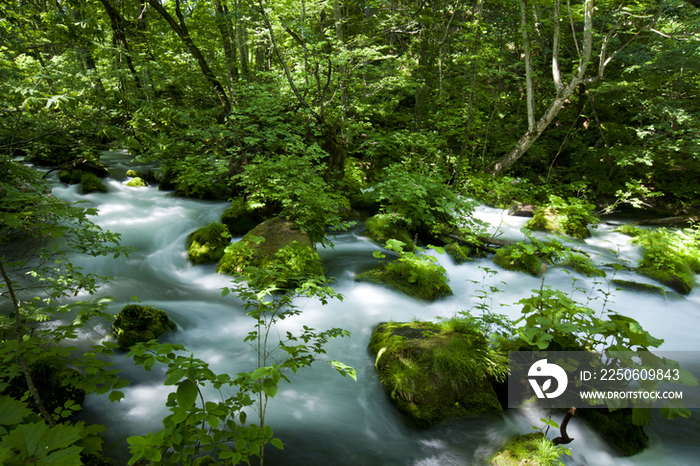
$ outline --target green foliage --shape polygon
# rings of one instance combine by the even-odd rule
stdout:
[[[318,299],[324,304],[331,298],[343,299],[324,281],[307,281],[303,286],[285,294],[281,294],[270,277],[275,271],[251,268],[250,275],[266,275],[266,280],[253,278],[254,283],[268,282],[274,284],[264,288],[254,288],[242,282],[222,290],[222,297],[235,292],[243,301],[247,315],[254,319],[255,327],[244,339],[257,354],[257,364],[252,372],[240,373],[234,378],[226,374],[214,374],[206,362],[196,358],[180,355],[185,349],[182,345],[159,344],[154,341],[138,344],[126,355],[149,371],[159,362],[168,366],[164,385],[177,387],[166,403],[172,413],[163,420],[164,429],[157,432],[128,438],[132,455],[129,466],[143,458],[166,465],[184,464],[189,466],[196,457],[205,454],[221,464],[232,465],[242,461],[248,464],[250,456],[257,456],[263,465],[265,445],[269,443],[282,450],[284,446],[264,420],[269,400],[277,394],[282,380],[291,382],[284,373],[289,369],[295,373],[300,369],[311,365],[320,355],[325,354],[324,346],[330,338],[349,336],[349,332],[336,328],[321,332],[304,326],[300,336],[289,332],[279,340],[273,338],[276,322],[302,313],[294,301],[300,298]],[[336,361],[327,362],[343,376],[356,377],[355,369]],[[208,385],[218,392],[220,401],[210,401],[201,389]],[[245,408],[255,406],[258,414],[258,424],[249,423]]]
[[[366,233],[369,237],[378,242],[383,243],[391,239],[397,240],[403,243],[407,251],[413,251],[415,246],[406,226],[401,222],[395,221],[395,218],[389,214],[378,214],[365,220]]]
[[[168,317],[166,313],[151,306],[144,306],[136,304],[131,304],[124,307],[119,313],[115,319],[113,325],[113,333],[121,350],[128,350],[137,343],[152,340],[167,332],[176,330],[176,326]]]
[[[507,209],[518,202],[539,205],[547,201],[552,188],[543,184],[536,184],[526,178],[516,178],[508,176],[495,177],[491,175],[476,173],[466,175],[460,186],[465,195],[495,207]]]
[[[417,172],[409,172],[401,165],[396,164],[385,168],[381,180],[365,193],[370,200],[381,204],[381,213],[385,214],[387,219],[401,228],[406,228],[411,231],[418,231],[435,232],[442,225],[455,228],[466,228],[474,225],[470,217],[474,207],[472,202],[456,194],[444,183]]]
[[[382,262],[374,269],[363,273],[354,278],[358,281],[367,281],[373,283],[385,284],[394,289],[416,298],[431,301],[453,294],[447,282],[445,269],[438,264],[436,257],[430,254],[426,254],[424,249],[416,247],[414,252],[406,252],[402,250],[403,243],[395,240],[387,240],[387,249],[394,249],[400,255],[397,260],[390,262]],[[441,254],[445,252],[441,247],[434,250]],[[383,254],[377,258],[384,258]]]
[[[203,227],[188,235],[187,245],[188,249],[188,258],[196,265],[205,263],[218,262],[224,254],[225,249],[230,243],[230,235],[227,227],[217,222],[213,222],[207,226]]]
[[[580,273],[589,277],[605,277],[606,273],[595,265],[593,261],[587,256],[581,253],[571,251],[567,251],[560,265],[572,267],[575,271]]]

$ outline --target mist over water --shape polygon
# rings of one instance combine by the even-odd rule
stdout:
[[[518,319],[521,306],[513,304],[541,286],[541,279],[499,269],[489,258],[456,265],[445,255],[437,259],[446,269],[454,295],[434,303],[424,303],[375,285],[353,282],[356,275],[376,262],[371,253],[380,249],[357,229],[338,234],[333,247],[318,251],[344,300],[323,306],[316,302],[299,300],[304,313],[279,323],[278,332],[295,331],[305,325],[320,330],[338,326],[350,331],[353,337],[333,340],[327,346],[327,358],[339,360],[357,369],[357,382],[341,377],[329,366],[321,362],[290,377],[292,384],[281,384],[279,394],[269,403],[267,421],[286,446],[283,452],[269,445],[265,452],[269,464],[290,466],[335,465],[480,465],[512,435],[531,432],[543,413],[509,409],[504,418],[486,417],[450,420],[430,429],[417,429],[408,424],[383,391],[374,368],[375,357],[367,348],[372,331],[380,322],[443,318],[474,307],[485,275],[480,266],[496,270],[500,273],[485,280],[503,291],[492,295],[494,311]],[[135,296],[144,304],[165,310],[179,329],[162,340],[182,344],[198,358],[207,361],[214,372],[233,374],[253,370],[255,354],[242,340],[254,324],[235,296],[221,297],[221,288],[229,284],[231,278],[216,274],[215,265],[194,267],[186,258],[186,235],[218,219],[229,203],[177,198],[156,188],[129,188],[124,177],[131,156],[114,152],[103,157],[115,179],[107,179],[108,193],[79,194],[79,186],[55,185],[54,194],[69,201],[84,201],[100,210],[95,223],[122,235],[122,245],[136,249],[127,257],[75,258],[85,271],[115,278],[99,292],[117,298],[109,310],[115,314]],[[119,403],[110,403],[106,396],[89,395],[85,401],[83,419],[107,425],[108,452],[121,465],[130,459],[126,437],[160,430],[162,418],[169,414],[164,402],[173,387],[162,387],[165,368],[158,366],[148,373],[120,353],[111,360],[132,383],[123,391],[126,397]],[[567,432],[576,440],[569,446],[573,455],[565,462],[594,466],[617,465],[697,465],[700,454],[698,411],[689,419],[664,420],[654,411],[652,424],[646,428],[651,438],[649,449],[631,458],[616,458],[598,436],[574,417]],[[700,351],[700,295],[697,290],[685,297],[669,293],[668,297],[622,291],[615,292],[607,308],[637,319],[653,336],[666,340],[661,350]],[[640,251],[626,244],[628,237],[611,231],[615,226],[602,224],[587,241],[572,241],[569,245],[588,252],[595,262],[636,261]],[[476,215],[501,229],[503,238],[515,240],[524,238],[519,230],[527,219],[506,216],[502,211],[481,206]],[[546,285],[569,292],[572,288],[572,277],[578,279],[574,286],[588,290],[609,286],[556,267],[547,269]],[[108,323],[96,321],[83,331],[83,345],[88,346],[111,337]],[[620,271],[616,278],[654,283],[629,271]],[[603,304],[601,293],[593,293],[589,306],[598,310]],[[585,302],[584,292],[577,292],[576,297]]]

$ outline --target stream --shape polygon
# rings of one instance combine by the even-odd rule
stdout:
[[[354,282],[354,276],[377,261],[371,252],[381,249],[356,229],[338,234],[332,248],[318,250],[343,299],[324,306],[314,301],[299,301],[303,313],[278,324],[278,332],[295,331],[305,325],[321,330],[333,327],[348,329],[353,337],[333,340],[326,347],[328,359],[337,359],[357,369],[357,382],[339,375],[323,361],[290,377],[291,384],[283,383],[277,396],[268,405],[267,422],[286,446],[283,452],[270,445],[266,449],[266,464],[287,466],[344,465],[484,465],[492,454],[513,435],[532,432],[532,425],[540,426],[542,413],[508,409],[502,418],[482,417],[450,420],[430,429],[417,429],[408,424],[381,387],[374,367],[375,357],[367,348],[372,330],[381,322],[448,317],[477,305],[475,295],[485,281],[482,266],[499,271],[497,275],[486,278],[486,284],[498,285],[502,292],[491,295],[494,311],[518,319],[521,309],[515,303],[540,287],[541,279],[500,269],[488,258],[456,265],[446,256],[439,256],[440,265],[445,266],[454,295],[431,304],[418,301],[380,286]],[[234,374],[253,370],[255,354],[242,340],[254,323],[233,294],[222,299],[221,288],[229,284],[231,278],[216,274],[215,265],[193,266],[187,259],[185,246],[187,234],[218,219],[229,203],[178,198],[155,188],[127,188],[125,170],[146,168],[130,164],[131,155],[113,151],[101,157],[113,176],[104,180],[109,192],[80,195],[80,185],[66,186],[56,182],[53,194],[69,201],[88,201],[82,205],[100,209],[93,221],[102,227],[122,234],[122,245],[136,249],[127,257],[76,257],[74,262],[86,271],[115,278],[99,291],[117,299],[109,308],[115,314],[135,296],[143,303],[166,311],[179,329],[161,340],[182,344],[198,358],[207,361],[214,372]],[[123,390],[125,397],[120,403],[110,403],[106,396],[88,395],[81,418],[107,426],[106,452],[121,466],[130,459],[126,437],[161,430],[161,419],[169,414],[164,401],[173,387],[163,387],[164,367],[147,372],[120,353],[111,360],[132,383]],[[564,459],[567,464],[596,466],[615,465],[697,465],[700,457],[700,412],[696,410],[690,419],[665,420],[653,409],[653,422],[645,428],[651,439],[648,449],[630,458],[617,458],[599,437],[575,418],[569,425],[571,456]],[[684,297],[670,293],[667,297],[627,291],[616,291],[608,308],[637,319],[653,336],[664,339],[663,351],[700,351],[700,291],[696,290]],[[639,249],[627,243],[628,237],[611,231],[616,226],[602,223],[589,240],[570,243],[589,253],[597,264],[623,260],[635,265]],[[475,215],[502,230],[502,238],[517,240],[524,237],[519,230],[527,219],[507,216],[501,210],[480,206]],[[565,291],[572,290],[572,277],[577,278],[576,286],[590,290],[602,287],[592,279],[552,266],[547,272],[546,284]],[[86,348],[111,337],[109,323],[97,321],[83,329],[79,345]],[[629,271],[619,271],[616,278],[654,283]],[[600,298],[589,304],[593,308],[603,305]],[[609,222],[625,223],[620,216]]]

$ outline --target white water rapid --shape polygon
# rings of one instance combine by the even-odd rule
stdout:
[[[495,311],[518,319],[521,307],[513,304],[540,286],[540,279],[499,269],[490,258],[456,265],[445,255],[438,260],[446,268],[454,295],[429,305],[379,286],[354,282],[353,278],[363,267],[376,262],[371,253],[380,248],[355,230],[338,235],[334,249],[319,249],[329,276],[336,277],[337,289],[346,299],[323,306],[314,302],[305,303],[302,315],[284,321],[279,332],[307,325],[316,329],[339,327],[352,331],[352,337],[334,340],[327,345],[328,357],[357,368],[357,382],[342,377],[321,361],[292,377],[292,384],[283,384],[278,395],[269,404],[267,422],[286,446],[283,452],[269,445],[266,451],[266,464],[291,466],[424,465],[482,465],[512,435],[532,432],[532,424],[540,425],[539,414],[509,409],[503,418],[452,419],[428,430],[410,427],[382,389],[374,368],[374,357],[367,348],[372,330],[381,322],[448,317],[477,303],[474,296],[482,279],[481,266],[500,270],[488,283],[497,284],[503,292],[493,295]],[[109,152],[102,157],[113,177],[106,180],[109,193],[79,194],[79,185],[67,187],[57,183],[53,194],[70,201],[84,201],[100,210],[94,222],[122,235],[122,244],[136,248],[129,258],[80,258],[75,261],[88,272],[112,276],[115,280],[101,289],[101,293],[118,299],[109,309],[115,314],[135,296],[143,303],[166,311],[180,328],[162,339],[180,344],[208,363],[215,372],[232,374],[252,370],[254,353],[241,341],[252,327],[253,319],[246,317],[236,296],[221,297],[221,289],[230,279],[215,273],[215,266],[193,266],[186,258],[185,241],[189,233],[218,219],[228,203],[177,198],[154,187],[132,188],[125,186],[125,172],[129,167],[129,155]],[[88,395],[84,407],[83,419],[107,425],[107,452],[121,466],[130,458],[125,437],[158,431],[167,412],[165,400],[172,387],[162,387],[163,369],[145,372],[119,353],[112,361],[131,382],[121,403],[110,403],[105,396]],[[569,435],[574,438],[567,464],[595,466],[700,465],[700,411],[688,419],[666,420],[654,412],[653,421],[646,429],[650,437],[650,448],[630,458],[615,457],[596,434],[575,419],[569,424]],[[665,340],[661,350],[700,351],[700,293],[697,289],[687,296],[661,296],[623,291],[616,292],[610,308],[638,320],[654,336]],[[628,237],[610,231],[615,227],[602,224],[586,242],[576,242],[576,247],[586,250],[596,262],[614,262],[614,251],[619,251],[619,258],[634,263],[640,252],[626,243]],[[506,238],[522,239],[519,229],[526,219],[509,217],[496,209],[479,207],[477,216],[501,228]],[[107,322],[96,322],[85,330],[80,343],[86,347],[111,337]],[[559,267],[549,268],[546,283],[554,288],[572,290],[572,278]],[[590,279],[576,274],[577,286],[589,289],[599,287]],[[630,272],[619,272],[617,278],[648,281]]]

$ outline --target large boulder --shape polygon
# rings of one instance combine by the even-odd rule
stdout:
[[[176,330],[176,324],[172,322],[164,311],[156,309],[151,306],[146,306],[135,304],[131,304],[124,307],[117,316],[113,324],[113,333],[120,348],[124,350],[128,349],[137,343],[144,342],[154,339],[167,332]]]
[[[226,248],[230,243],[230,235],[226,226],[217,222],[213,222],[207,226],[199,229],[189,235],[187,241],[188,253],[188,257],[195,265],[218,262],[223,256]]]
[[[492,351],[483,335],[466,320],[451,319],[439,324],[428,322],[384,323],[373,332],[369,347],[377,356],[375,364],[382,384],[394,403],[418,426],[429,427],[447,418],[489,414],[501,415],[502,409],[493,386],[494,380],[504,380],[507,373],[507,358]]]
[[[289,288],[301,283],[307,278],[323,276],[324,272],[322,263],[307,233],[297,228],[293,223],[282,218],[278,217],[262,223],[247,233],[240,241],[229,246],[226,250],[217,267],[217,272],[234,275],[245,275],[255,280],[262,280],[257,283],[261,285],[269,284],[269,280],[274,281],[280,287]],[[246,271],[246,267],[254,267],[261,271],[274,272],[267,277],[251,275],[250,270]]]

